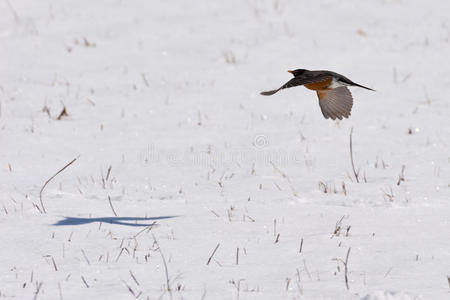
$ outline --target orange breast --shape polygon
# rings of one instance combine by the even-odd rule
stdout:
[[[303,85],[307,88],[311,90],[321,90],[325,89],[331,84],[332,78],[330,78],[323,81],[316,82]]]

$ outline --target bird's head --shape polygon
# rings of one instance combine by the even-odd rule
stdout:
[[[295,70],[289,70],[288,72],[294,75],[294,77],[295,77],[299,76],[303,74],[307,71],[309,70],[303,69],[297,69]]]

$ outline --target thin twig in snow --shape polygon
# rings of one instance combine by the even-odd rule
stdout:
[[[136,298],[137,298],[135,293],[132,289],[126,282],[122,280],[122,281],[125,285],[131,294]]]
[[[84,250],[82,248],[81,251],[83,255],[83,256],[88,264],[89,266],[90,264],[90,262]]]
[[[358,184],[359,182],[359,172],[356,172],[354,164],[353,154],[352,139],[353,127],[351,128],[350,137],[350,154],[352,167],[355,178],[357,182]]]
[[[312,280],[312,277],[307,267],[306,262],[307,261],[303,260],[303,264],[306,272],[309,278]]]
[[[348,277],[348,260],[351,249],[351,248],[350,246],[347,252],[346,259],[344,264],[345,270],[345,281],[347,290],[349,290]]]
[[[12,5],[11,4],[9,0],[5,0],[5,1],[7,4],[10,10],[13,15],[16,22],[19,22],[20,19],[16,11]]]
[[[405,170],[406,166],[404,165],[402,165],[401,174],[400,172],[399,177],[397,183],[398,187],[400,185],[402,181],[405,181]]]
[[[108,200],[111,208],[115,216],[117,217],[117,214],[112,204],[111,198],[108,194]]]
[[[143,229],[138,232],[133,238],[135,238],[143,232],[147,230],[150,231],[152,228],[157,222],[155,221]]]
[[[54,271],[58,271],[58,270],[55,260],[53,256],[51,256],[52,261],[54,269],[56,270]]]
[[[60,300],[63,300],[62,290],[60,282],[58,282],[58,284],[59,296]]]
[[[162,259],[165,271],[166,280],[167,290],[170,294],[171,299],[172,297],[172,295],[170,286],[170,282],[169,277],[167,264],[164,256],[158,242],[157,243],[156,237],[152,234],[154,241],[157,247]]]
[[[210,261],[211,263],[212,258],[216,252],[220,245],[220,244],[219,242],[213,251],[206,264],[207,265],[209,265]]]
[[[108,181],[111,173],[112,165],[110,165],[107,171],[107,172],[106,176],[105,181]]]
[[[60,173],[63,171],[77,160],[80,156],[79,154],[77,157],[72,160],[72,161],[67,164],[61,169],[57,172],[45,182],[41,189],[39,194],[41,207],[42,207],[43,212],[46,213],[46,210],[43,203],[42,196],[43,191],[49,182],[54,178]]]
[[[81,276],[81,278],[83,282],[87,288],[91,288],[90,287],[87,282],[83,276]]]
[[[132,272],[133,271],[129,270],[130,274],[130,275],[135,282],[138,286],[140,285],[136,278]]]
[[[40,282],[38,283],[37,284],[36,290],[33,300],[36,300],[43,284],[43,282]]]

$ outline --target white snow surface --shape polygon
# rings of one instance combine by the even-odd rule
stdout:
[[[339,1],[255,0],[201,1],[85,0],[0,0],[0,299],[264,299],[450,299],[450,249],[450,64],[450,1],[409,0]],[[284,90],[270,97],[259,96],[260,91],[276,88],[292,77],[285,71],[297,68],[333,70],[377,91],[351,88],[355,100],[351,118],[336,122],[322,118],[316,94],[302,87]],[[45,214],[38,198],[44,182],[78,155],[79,159],[49,182],[42,193]],[[349,137],[352,127],[355,170],[359,170],[359,183],[355,181],[350,160]],[[345,258],[351,247],[347,263],[348,289],[345,280]],[[64,106],[68,115],[57,119]],[[167,281],[162,255],[167,264]]]

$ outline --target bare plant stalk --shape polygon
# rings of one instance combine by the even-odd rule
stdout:
[[[5,1],[7,4],[10,10],[13,15],[16,22],[19,22],[20,19],[16,11],[12,5],[11,4],[9,0],[5,0]]]
[[[56,119],[57,120],[61,120],[64,116],[68,116],[68,114],[65,106],[64,106],[62,111],[60,113]]]
[[[57,172],[45,182],[40,191],[39,195],[40,199],[40,203],[43,211],[45,213],[47,213],[43,203],[42,196],[43,191],[49,182],[54,178],[60,173],[63,171],[77,160],[80,156],[79,154],[77,157],[72,160],[72,161],[67,164],[61,169]]]
[[[54,268],[55,271],[59,271],[58,270],[55,260],[53,256],[51,256],[52,261]]]
[[[356,172],[354,164],[353,154],[352,139],[353,127],[351,128],[350,137],[350,154],[352,167],[355,178],[357,182],[358,184],[359,182],[359,176],[358,172]]]
[[[312,280],[312,277],[310,273],[308,268],[307,267],[305,259],[303,261],[304,268],[309,278]]]
[[[111,208],[115,216],[117,217],[117,214],[112,204],[112,202],[110,197],[108,194],[108,200]]]
[[[122,280],[123,284],[124,283],[128,290],[133,296],[133,297],[137,298],[135,293],[132,289],[126,282]]]
[[[220,245],[220,244],[219,242],[213,251],[206,264],[207,265],[209,265],[210,261],[211,263],[212,258],[216,252]]]
[[[107,171],[106,178],[105,180],[108,181],[111,173],[112,166],[110,165]]]
[[[151,230],[156,223],[156,221],[153,222],[149,225],[143,229],[138,232],[133,238],[135,238],[143,232],[147,230],[147,232]]]
[[[33,300],[36,300],[38,297],[38,295],[40,291],[43,284],[43,282],[39,282],[38,284],[37,282],[37,285],[34,297],[33,296]]]
[[[214,211],[210,209],[210,212],[213,213],[216,217],[220,218],[220,215],[218,214]]]
[[[289,278],[286,278],[286,288],[285,288],[287,292],[289,290],[289,286],[291,281],[291,278],[287,277]]]
[[[342,226],[341,225],[343,220],[345,216],[344,214],[340,219],[340,220],[336,222],[334,231],[333,232],[331,237],[329,238],[333,238],[335,236],[339,236],[342,228]]]
[[[129,270],[130,275],[134,281],[138,286],[140,285],[134,274],[133,274],[131,270]]]
[[[58,282],[59,297],[60,299],[61,300],[63,299],[62,290],[60,282]]]
[[[274,219],[273,224],[274,222],[273,226],[273,230],[274,234],[275,237],[277,235],[276,230],[276,219]]]
[[[84,250],[82,248],[81,251],[83,255],[83,256],[88,264],[89,266],[90,264],[90,262]]]
[[[145,73],[141,73],[141,76],[143,81],[146,86],[146,87],[150,87],[149,83],[146,77]]]
[[[280,234],[279,232],[277,235],[274,243],[278,243],[279,242]]]
[[[282,178],[286,179],[290,186],[291,190],[292,193],[294,197],[298,198],[298,194],[293,185],[289,177],[282,171],[271,161],[270,162],[274,169],[274,171],[278,172],[282,177]]]
[[[89,288],[90,288],[89,284],[87,282],[84,277],[85,276],[81,276],[82,281],[88,289]]]
[[[171,299],[172,297],[170,285],[170,282],[169,277],[167,264],[164,256],[158,242],[157,243],[156,237],[152,234],[154,241],[157,247],[163,261],[163,263],[165,271],[166,280],[167,290],[170,293]]]
[[[349,290],[348,277],[348,260],[351,249],[351,247],[350,247],[347,252],[346,259],[344,264],[345,272],[345,281],[347,290]]]
[[[398,187],[400,185],[402,181],[405,181],[405,170],[406,166],[404,165],[402,165],[401,174],[400,172],[399,177],[397,183]]]

